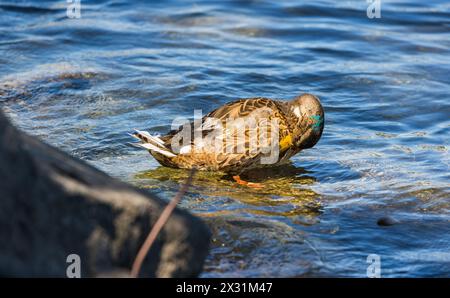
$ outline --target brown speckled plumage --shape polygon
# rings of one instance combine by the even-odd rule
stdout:
[[[194,129],[198,129],[192,121],[191,126],[191,149],[187,153],[177,153],[172,146],[173,138],[179,133],[181,128],[161,137],[156,142],[147,133],[138,131],[132,134],[144,143],[153,144],[148,147],[155,145],[162,150],[149,150],[153,157],[164,166],[189,169],[194,167],[200,170],[217,170],[234,174],[238,174],[247,170],[270,165],[261,164],[261,158],[267,155],[260,147],[259,139],[261,131],[268,131],[268,142],[272,142],[270,133],[275,127],[271,121],[275,118],[278,122],[278,146],[279,154],[275,163],[271,165],[282,163],[303,149],[312,148],[320,138],[324,127],[324,114],[323,109],[318,98],[310,94],[303,94],[288,102],[259,97],[243,99],[228,103],[211,112],[202,118],[201,122],[204,128],[201,132],[203,138],[207,141],[213,142],[221,139],[225,145],[222,150],[211,150],[206,146],[200,149],[193,147],[194,141]],[[227,121],[236,121],[231,123],[242,123],[235,120],[242,119],[252,119],[264,124],[255,130],[245,126],[244,134],[238,129],[242,126],[237,125],[237,129],[224,129],[220,138],[213,134],[213,130],[208,128],[209,122],[208,118],[213,118],[227,128]],[[252,148],[249,142],[249,136],[253,133],[257,133],[256,146]],[[230,145],[224,140],[234,140]]]

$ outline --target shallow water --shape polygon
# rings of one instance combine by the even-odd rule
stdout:
[[[321,98],[326,114],[325,130],[321,140],[315,147],[294,157],[290,165],[270,171],[254,179],[267,185],[263,190],[245,189],[216,173],[200,173],[181,206],[205,219],[213,232],[212,250],[205,264],[204,277],[233,276],[366,276],[369,253],[381,256],[381,275],[387,277],[450,276],[450,143],[450,5],[444,1],[382,1],[381,20],[366,17],[366,1],[313,1],[296,4],[290,1],[234,1],[226,2],[194,1],[82,1],[81,19],[66,18],[66,0],[53,1],[0,1],[0,100],[5,111],[21,128],[117,177],[170,200],[186,175],[185,171],[162,168],[146,153],[126,145],[130,140],[126,133],[137,127],[161,134],[167,132],[173,119],[178,116],[193,117],[193,109],[203,109],[204,113],[228,101],[243,97],[262,96],[289,99],[302,92],[312,92]],[[400,223],[384,227],[377,225],[377,219],[388,215]]]

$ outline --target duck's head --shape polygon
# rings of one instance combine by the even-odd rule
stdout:
[[[322,134],[324,127],[324,111],[319,99],[312,94],[304,93],[289,102],[289,107],[295,124],[296,122],[293,135],[294,143],[298,148],[305,149],[313,147],[319,140]]]

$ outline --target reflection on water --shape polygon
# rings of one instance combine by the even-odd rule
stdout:
[[[313,274],[323,267],[322,257],[316,249],[302,232],[280,221],[258,218],[251,219],[245,218],[236,218],[236,216],[218,216],[206,219],[213,233],[212,249],[203,276],[208,277],[244,277],[261,276],[265,277],[282,276],[308,276]]]
[[[211,217],[226,214],[249,213],[257,215],[292,217],[302,215],[314,215],[319,213],[320,209],[319,195],[310,189],[302,187],[314,183],[314,178],[305,175],[306,171],[291,164],[287,164],[264,172],[264,176],[259,172],[249,172],[241,177],[251,181],[260,182],[265,186],[261,189],[257,189],[239,185],[231,179],[231,177],[223,173],[213,172],[197,172],[194,178],[191,192],[195,192],[197,196],[202,197],[206,204],[210,204],[211,209],[205,209],[202,213],[197,204],[195,212],[204,217]],[[189,171],[185,170],[167,168],[161,166],[153,170],[138,173],[134,182],[141,188],[161,189],[161,182],[171,182],[174,189],[188,177]],[[215,202],[224,198],[232,199],[244,207],[229,209],[223,205],[218,209]]]
[[[303,91],[319,95],[325,108],[326,120],[324,134],[316,146],[292,158],[292,163],[272,170],[249,173],[245,179],[265,184],[263,190],[239,186],[223,173],[198,173],[192,186],[180,205],[205,219],[213,232],[213,245],[202,276],[366,276],[368,254],[378,253],[382,261],[382,276],[450,276],[450,260],[446,254],[450,245],[450,104],[450,22],[449,4],[442,1],[382,1],[382,18],[367,19],[365,1],[311,1],[307,3],[283,1],[166,1],[91,0],[82,5],[81,19],[67,19],[63,1],[7,1],[0,2],[0,105],[18,126],[76,157],[83,159],[113,176],[132,183],[166,199],[171,198],[187,175],[186,171],[162,168],[145,152],[127,146],[130,130],[137,128],[161,134],[168,132],[175,117],[193,117],[193,109],[203,109],[203,114],[231,100],[255,96],[290,99]],[[400,223],[386,228],[378,226],[376,221],[385,216],[393,217]]]
[[[257,189],[239,185],[227,174],[216,172],[197,172],[193,180],[191,188],[183,200],[182,206],[191,210],[198,216],[202,217],[210,227],[213,233],[212,249],[206,267],[205,277],[212,276],[298,276],[307,275],[319,268],[322,261],[318,252],[300,231],[296,230],[292,225],[311,225],[316,223],[321,212],[320,196],[309,187],[315,183],[315,178],[308,175],[308,171],[292,164],[286,164],[272,169],[248,172],[241,176],[249,181],[261,182],[265,188]],[[174,194],[181,183],[185,181],[189,174],[189,170],[173,169],[159,166],[154,169],[141,172],[135,175],[132,182],[141,188],[155,190],[158,194],[163,187],[168,194]],[[307,262],[300,257],[305,254],[309,255]]]

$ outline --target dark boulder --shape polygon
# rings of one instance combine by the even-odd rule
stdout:
[[[16,129],[0,110],[0,276],[37,277],[65,277],[69,264],[65,261],[70,254],[80,255],[81,265],[81,277],[109,276],[111,272],[122,272],[120,276],[126,276],[141,245],[166,204],[163,200],[112,178],[82,161],[76,159]],[[201,220],[182,210],[176,209],[164,227],[146,258],[141,271],[141,276],[160,277],[194,277],[200,273],[208,251],[210,232]]]

